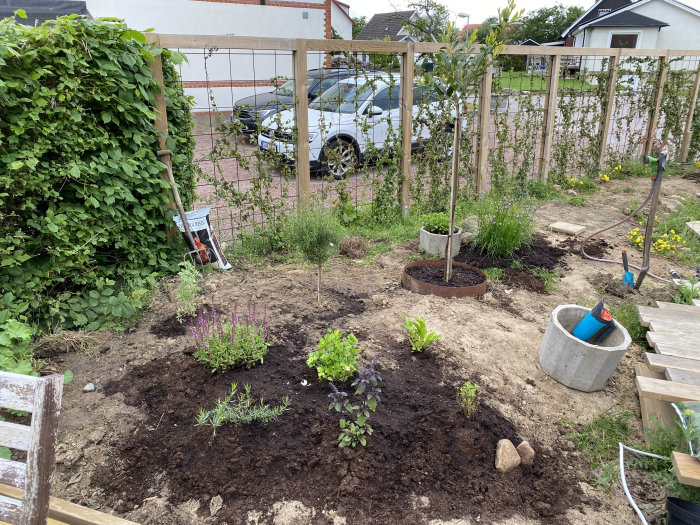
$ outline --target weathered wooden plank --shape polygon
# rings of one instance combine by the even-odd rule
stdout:
[[[4,421],[0,421],[0,445],[14,449],[26,451],[29,447],[31,435],[31,429],[29,426],[12,423]]]
[[[252,37],[246,36],[220,35],[195,35],[173,34],[158,34],[150,33],[146,35],[149,40],[158,39],[162,47],[172,49],[241,49],[264,50],[286,50],[291,51],[295,49],[296,39],[286,38]]]
[[[543,131],[540,155],[539,178],[540,182],[545,183],[548,177],[556,116],[558,84],[561,64],[561,55],[551,55],[550,60],[543,119],[545,124]]]
[[[401,166],[401,182],[400,205],[401,213],[407,214],[410,200],[411,163],[413,108],[413,101],[414,95],[413,90],[415,63],[414,43],[409,41],[407,52],[401,55],[400,72],[401,76],[400,93],[401,100],[400,104],[401,112],[402,151]]]
[[[295,94],[295,119],[297,132],[296,157],[297,201],[298,208],[308,207],[310,202],[310,164],[309,139],[308,101],[307,56],[306,40],[298,39],[296,45],[297,49],[294,54]]]
[[[674,471],[679,481],[684,484],[693,486],[700,487],[700,461],[696,458],[688,454],[685,454],[674,450],[671,457]]]
[[[692,134],[692,127],[700,86],[700,64],[695,74],[694,87],[690,93],[688,111],[686,116],[680,156],[681,162],[686,162],[688,156]]]
[[[663,98],[663,92],[668,71],[668,55],[664,55],[659,57],[658,66],[658,83],[655,94],[654,108],[648,123],[647,132],[646,130],[644,149],[644,155],[649,155],[652,151],[654,139],[656,138],[657,126],[660,116],[661,105]]]
[[[694,360],[696,359],[647,352],[645,355],[645,362],[651,370],[658,372],[663,372],[669,367],[677,369],[693,371],[694,372],[700,372],[700,360]]]
[[[674,356],[692,360],[700,361],[700,356],[697,351],[690,350],[685,347],[681,347],[660,343],[655,343],[654,348],[657,353],[667,356]]]
[[[688,384],[698,386],[700,386],[700,372],[696,372],[672,368],[670,367],[666,369],[665,374],[667,379],[674,382],[684,384]]]
[[[607,96],[605,100],[605,110],[600,129],[599,162],[599,168],[603,171],[606,161],[607,145],[610,125],[616,92],[620,58],[620,54],[611,56],[608,69],[607,92]]]
[[[686,349],[690,352],[695,352],[700,358],[700,337],[695,334],[677,332],[655,331],[648,331],[646,334],[646,338],[650,345],[655,347],[660,344],[663,345],[676,347],[680,349]]]
[[[49,518],[70,525],[138,525],[133,522],[85,507],[78,505],[51,496],[49,508]],[[22,496],[22,490],[6,485],[0,484],[0,495],[12,498],[20,499]]]
[[[22,516],[22,510],[21,503],[19,500],[6,497],[0,495],[0,519],[11,524],[19,524]]]
[[[657,301],[656,303],[659,309],[666,310],[672,310],[687,313],[693,314],[697,314],[697,306],[660,301]]]
[[[661,379],[637,376],[635,380],[640,397],[644,396],[650,398],[669,402],[686,401],[700,401],[700,387],[692,385],[681,384]]]
[[[677,311],[665,310],[657,308],[641,306],[638,306],[638,311],[640,315],[640,321],[643,326],[648,327],[650,322],[655,321],[676,321],[680,319],[680,317]],[[682,315],[684,321],[689,321],[696,322],[700,325],[700,311],[690,310]]]
[[[684,314],[679,314],[679,319],[675,320],[651,320],[648,327],[652,331],[658,333],[676,334],[677,335],[700,333],[700,323],[692,321],[683,320]]]
[[[485,186],[488,163],[488,152],[490,141],[488,133],[491,107],[492,78],[493,70],[492,66],[488,66],[481,80],[479,95],[479,145],[477,157],[477,169],[475,181],[475,189],[477,199],[481,199],[485,192]]]
[[[656,421],[664,425],[674,425],[674,412],[669,403],[661,400],[643,396],[640,392],[639,396],[642,421],[644,428],[653,428]],[[639,363],[635,365],[635,371],[637,378],[642,378],[663,379],[665,374],[651,370],[646,364]]]
[[[35,391],[36,377],[4,372],[0,372],[0,407],[7,409],[30,412],[33,407],[33,400]]]
[[[16,487],[22,488],[24,487],[26,472],[26,464],[17,461],[7,460],[0,457],[0,483],[7,484]]]

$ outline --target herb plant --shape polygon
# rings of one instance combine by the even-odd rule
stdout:
[[[375,411],[380,398],[381,390],[378,383],[383,379],[376,368],[376,363],[381,355],[377,355],[368,368],[358,371],[357,377],[352,384],[355,389],[355,396],[363,396],[361,405],[353,405],[350,401],[346,392],[339,391],[331,381],[330,385],[333,391],[328,396],[332,399],[328,409],[347,414],[350,418],[342,418],[339,423],[341,432],[338,438],[340,448],[347,446],[354,447],[358,444],[366,446],[367,436],[372,435],[373,430],[367,421]],[[350,419],[354,417],[354,422]]]
[[[211,312],[206,313],[200,308],[199,315],[192,329],[192,333],[197,349],[194,356],[198,361],[211,369],[213,373],[218,371],[223,372],[232,368],[241,366],[248,368],[258,363],[262,363],[269,346],[266,314],[261,321],[256,318],[255,304],[249,305],[247,313],[242,318],[238,316],[236,307],[230,319],[225,318],[212,307]]]
[[[194,302],[197,294],[200,290],[198,283],[199,273],[194,265],[191,261],[186,261],[181,264],[181,269],[178,274],[178,278],[180,279],[180,283],[176,290],[176,296],[178,304],[177,315],[177,319],[181,324],[187,318],[195,315],[196,311]]]
[[[288,409],[290,401],[287,395],[278,407],[271,407],[265,404],[262,396],[257,404],[253,402],[248,383],[244,387],[245,392],[238,394],[238,399],[234,401],[237,389],[237,383],[232,383],[230,392],[223,400],[219,399],[213,409],[208,411],[200,410],[196,420],[196,426],[211,426],[215,437],[217,429],[224,423],[230,423],[236,426],[256,422],[264,424],[277,419],[278,416]]]
[[[328,333],[321,338],[317,346],[318,350],[310,354],[306,362],[310,368],[316,368],[319,380],[344,381],[350,378],[355,372],[358,359],[361,349],[356,346],[358,342],[354,334],[350,333],[346,337],[342,337],[341,331],[328,329]]]
[[[29,326],[14,319],[10,318],[10,313],[7,309],[0,313],[0,370],[2,371],[28,375],[39,375],[34,370],[34,360],[32,356],[32,350],[30,343],[32,336],[32,331]]]
[[[524,206],[510,197],[500,197],[494,196],[485,200],[479,210],[479,227],[476,240],[481,249],[489,254],[504,257],[510,257],[521,246],[530,242],[533,231],[533,218],[536,206]]]
[[[672,294],[672,298],[675,303],[688,305],[692,305],[694,299],[700,298],[700,279],[694,277],[688,280],[688,283],[682,282],[679,285],[677,294]]]
[[[460,387],[457,392],[457,400],[467,418],[470,419],[476,414],[481,398],[481,389],[479,385],[466,381]]]
[[[421,216],[421,222],[426,231],[430,233],[446,235],[449,231],[449,218],[446,213],[442,212],[427,214]]]
[[[407,316],[402,314],[404,319],[404,327],[409,331],[409,340],[412,348],[412,352],[420,352],[427,348],[432,342],[439,340],[442,336],[434,332],[428,332],[424,318],[419,317],[412,320]]]

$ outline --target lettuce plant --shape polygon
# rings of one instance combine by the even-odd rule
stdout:
[[[420,352],[428,347],[433,342],[439,340],[442,336],[434,332],[428,332],[424,318],[419,317],[413,320],[402,314],[404,318],[404,327],[409,331],[409,340],[412,348],[412,352]]]

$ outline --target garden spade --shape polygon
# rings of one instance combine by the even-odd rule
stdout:
[[[625,272],[623,278],[622,282],[622,286],[632,288],[634,287],[634,275],[629,269],[628,259],[626,250],[622,249],[622,257],[624,272]]]

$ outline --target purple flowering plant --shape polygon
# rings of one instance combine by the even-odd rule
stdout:
[[[205,311],[200,307],[198,316],[193,325],[191,331],[197,349],[194,356],[198,361],[211,369],[213,373],[218,371],[223,372],[232,368],[241,367],[249,368],[262,361],[269,348],[266,309],[261,320],[257,318],[255,303],[249,303],[247,312],[239,317],[236,304],[230,317],[226,317],[212,307],[209,311]]]
[[[478,232],[475,240],[482,250],[489,254],[504,257],[512,256],[515,251],[523,245],[529,244],[532,238],[534,214],[537,208],[536,206],[526,205],[510,196],[495,196],[483,201],[478,214]]]

